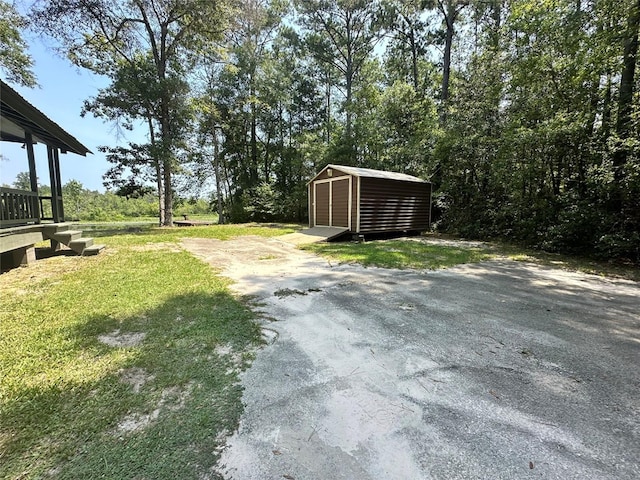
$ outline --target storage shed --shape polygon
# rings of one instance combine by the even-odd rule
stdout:
[[[352,233],[374,233],[400,231],[424,231],[430,227],[431,184],[414,176],[392,172],[330,164],[320,171],[308,184],[309,212],[309,227],[341,227]]]

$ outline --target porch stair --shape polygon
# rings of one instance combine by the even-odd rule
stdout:
[[[70,223],[59,223],[44,226],[44,237],[51,240],[67,246],[72,250],[83,256],[98,255],[106,246],[99,244],[94,244],[94,239],[89,237],[83,237],[83,232],[79,230],[72,230]]]

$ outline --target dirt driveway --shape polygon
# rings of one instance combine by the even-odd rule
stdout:
[[[253,365],[243,376],[245,410],[238,433],[232,436],[220,462],[220,473],[230,479],[517,479],[521,478],[568,479],[640,479],[640,284],[628,281],[613,280],[510,261],[494,261],[437,271],[400,271],[331,264],[277,240],[247,237],[228,241],[186,239],[183,246],[234,280],[237,292],[258,296],[266,327],[278,333],[276,340],[259,352]]]

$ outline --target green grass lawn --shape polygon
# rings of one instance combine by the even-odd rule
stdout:
[[[157,228],[106,236],[98,240],[109,248],[96,257],[55,256],[0,276],[0,457],[0,478],[136,478],[175,479],[200,478],[210,474],[226,435],[236,427],[242,408],[238,373],[246,367],[260,338],[260,330],[250,309],[230,294],[226,280],[216,275],[209,266],[173,245],[182,237],[193,236],[224,239],[243,234],[270,236],[286,233],[293,229],[246,225],[165,229]],[[100,341],[99,337],[121,342],[122,346],[111,346]]]
[[[269,225],[250,223],[252,224],[233,224],[168,228],[151,225],[124,225],[114,230],[109,224],[93,230],[87,230],[87,234],[95,238],[97,243],[107,243],[111,246],[128,246],[155,243],[177,243],[183,238],[213,238],[225,240],[242,235],[252,235],[264,237],[271,237],[293,232],[301,226],[293,224],[277,224]]]
[[[396,240],[386,240],[370,241],[359,243],[345,242],[310,244],[302,248],[336,260],[342,263],[357,263],[367,266],[374,266],[386,268],[401,268],[433,269],[446,268],[458,264],[476,262],[496,257],[489,249],[456,247],[428,244],[417,241],[398,239]]]

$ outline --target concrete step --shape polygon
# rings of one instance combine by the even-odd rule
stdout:
[[[71,223],[55,223],[51,224],[45,224],[44,227],[44,233],[49,236],[49,235],[56,234],[56,233],[70,230],[70,229],[72,225]]]
[[[94,242],[93,238],[85,238],[81,237],[73,240],[68,243],[68,247],[75,251],[76,253],[83,254],[85,249],[92,246]]]
[[[101,244],[96,244],[98,245],[93,245],[88,247],[83,250],[82,255],[85,256],[91,256],[99,254],[105,247],[105,245]]]
[[[74,230],[67,230],[48,235],[53,239],[56,240],[66,245],[68,245],[73,241],[82,237],[82,231]]]
[[[85,256],[98,255],[105,247],[105,245],[94,245],[94,239],[89,237],[82,237],[83,232],[79,230],[71,230],[72,223],[59,223],[57,224],[48,224],[44,226],[44,231],[45,237],[52,240],[52,244],[58,242],[67,246],[75,252],[81,255]]]

